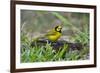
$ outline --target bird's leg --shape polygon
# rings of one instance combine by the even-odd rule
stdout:
[[[52,42],[48,40],[46,40],[47,44],[51,44]]]

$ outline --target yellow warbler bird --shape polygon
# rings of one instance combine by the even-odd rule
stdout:
[[[62,27],[63,26],[59,25],[57,26],[52,30],[48,32],[45,36],[47,39],[53,42],[55,42],[60,38],[62,34],[61,29],[62,31]]]
[[[61,29],[62,31],[62,25],[59,25],[57,26],[53,29],[48,32],[47,31],[47,35],[46,33],[43,37],[39,37],[34,40],[38,40],[40,38],[45,38],[53,42],[55,42],[60,38],[62,34]]]

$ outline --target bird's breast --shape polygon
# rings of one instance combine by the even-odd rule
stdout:
[[[56,35],[49,35],[48,38],[50,41],[56,41],[60,38],[61,34],[59,33],[54,34]]]

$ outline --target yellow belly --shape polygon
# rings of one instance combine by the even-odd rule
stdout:
[[[57,41],[60,37],[61,35],[62,34],[58,33],[54,35],[51,35],[47,36],[48,40],[52,41],[53,42]]]

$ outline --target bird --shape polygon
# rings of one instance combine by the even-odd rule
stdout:
[[[60,25],[56,26],[55,28],[51,30],[46,34],[45,33],[45,37],[49,40],[53,42],[55,42],[61,37],[62,33],[62,26]]]
[[[48,31],[47,33],[40,37],[38,37],[34,40],[38,40],[40,38],[45,38],[52,42],[56,42],[62,35],[62,24],[60,25],[55,26],[52,30]]]

